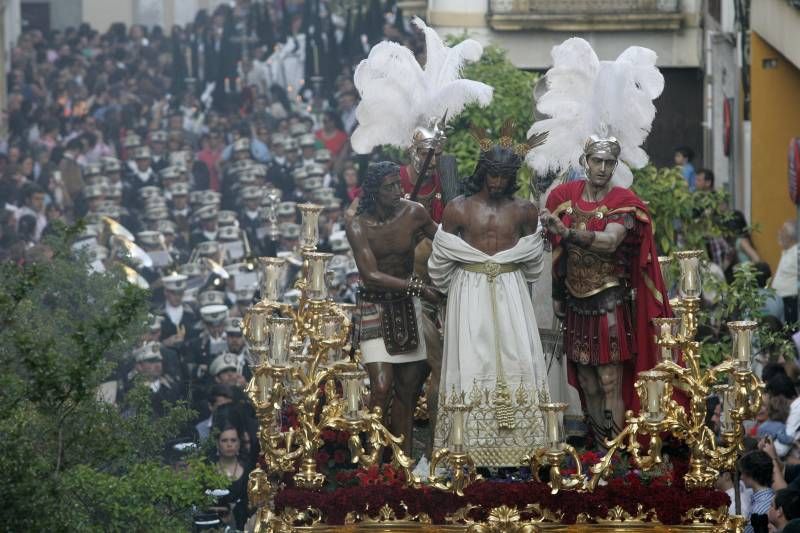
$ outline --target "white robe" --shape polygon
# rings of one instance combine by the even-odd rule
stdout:
[[[543,244],[540,232],[521,238],[514,247],[490,256],[476,249],[457,236],[446,232],[440,228],[433,242],[433,250],[428,264],[431,280],[438,289],[448,295],[444,329],[444,354],[440,384],[440,410],[436,428],[435,443],[436,448],[446,445],[451,424],[446,411],[441,408],[454,392],[465,392],[467,401],[477,403],[467,418],[465,437],[465,446],[479,466],[519,466],[521,457],[543,441],[542,415],[536,405],[549,394],[545,361],[528,286],[538,278],[542,271]],[[499,341],[502,370],[510,393],[515,427],[511,429],[498,428],[492,399],[498,379],[496,335]],[[486,273],[464,271],[462,265],[488,263],[519,265],[519,270],[498,275],[494,282],[495,309],[498,316],[493,317],[492,286]]]

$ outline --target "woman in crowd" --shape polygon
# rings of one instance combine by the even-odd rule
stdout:
[[[230,492],[218,501],[215,509],[224,521],[240,530],[243,529],[248,516],[247,504],[247,484],[250,468],[247,462],[243,457],[244,428],[236,424],[232,418],[220,417],[215,423],[217,435],[216,440],[216,466],[219,471],[230,482],[226,489]]]
[[[338,158],[342,150],[348,141],[348,136],[345,131],[341,119],[338,114],[328,109],[323,116],[322,127],[315,134],[316,138],[330,151],[332,158]]]

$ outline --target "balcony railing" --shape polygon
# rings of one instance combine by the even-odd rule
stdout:
[[[683,18],[678,0],[490,0],[489,25],[496,31],[514,31],[532,29],[556,31],[614,31],[637,30],[669,30],[674,31],[680,29]]]

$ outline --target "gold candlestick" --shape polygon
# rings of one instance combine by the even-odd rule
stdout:
[[[432,485],[442,490],[451,491],[458,495],[463,496],[463,489],[473,482],[479,479],[474,461],[465,448],[465,425],[467,417],[473,406],[466,403],[466,396],[464,392],[457,393],[454,387],[448,401],[439,406],[440,410],[450,415],[451,426],[448,441],[448,447],[436,450],[433,454],[429,469],[429,480]],[[450,464],[452,475],[446,482],[437,472],[438,468],[441,463]]]

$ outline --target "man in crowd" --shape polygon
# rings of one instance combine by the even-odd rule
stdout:
[[[745,533],[754,533],[758,531],[766,531],[767,515],[772,505],[774,493],[772,486],[773,477],[772,472],[773,466],[772,461],[768,454],[759,450],[755,450],[743,455],[739,461],[739,468],[741,472],[741,478],[747,488],[752,489],[750,522],[745,526]]]
[[[783,299],[784,315],[784,322],[790,324],[797,322],[798,318],[797,298],[798,292],[798,285],[797,270],[798,260],[797,256],[798,250],[795,220],[788,220],[781,226],[778,237],[778,241],[782,251],[780,260],[770,287],[775,290],[777,296]]]
[[[696,173],[692,161],[694,157],[694,151],[687,146],[680,146],[675,149],[674,158],[675,165],[681,169],[682,174],[688,185],[690,191],[694,191],[696,187]]]
[[[786,531],[786,527],[789,522],[796,519],[800,519],[800,491],[787,488],[775,492],[772,504],[767,513],[769,522],[776,533],[781,533]]]
[[[706,168],[702,168],[696,171],[696,191],[713,191],[715,183],[715,177],[713,171]]]

